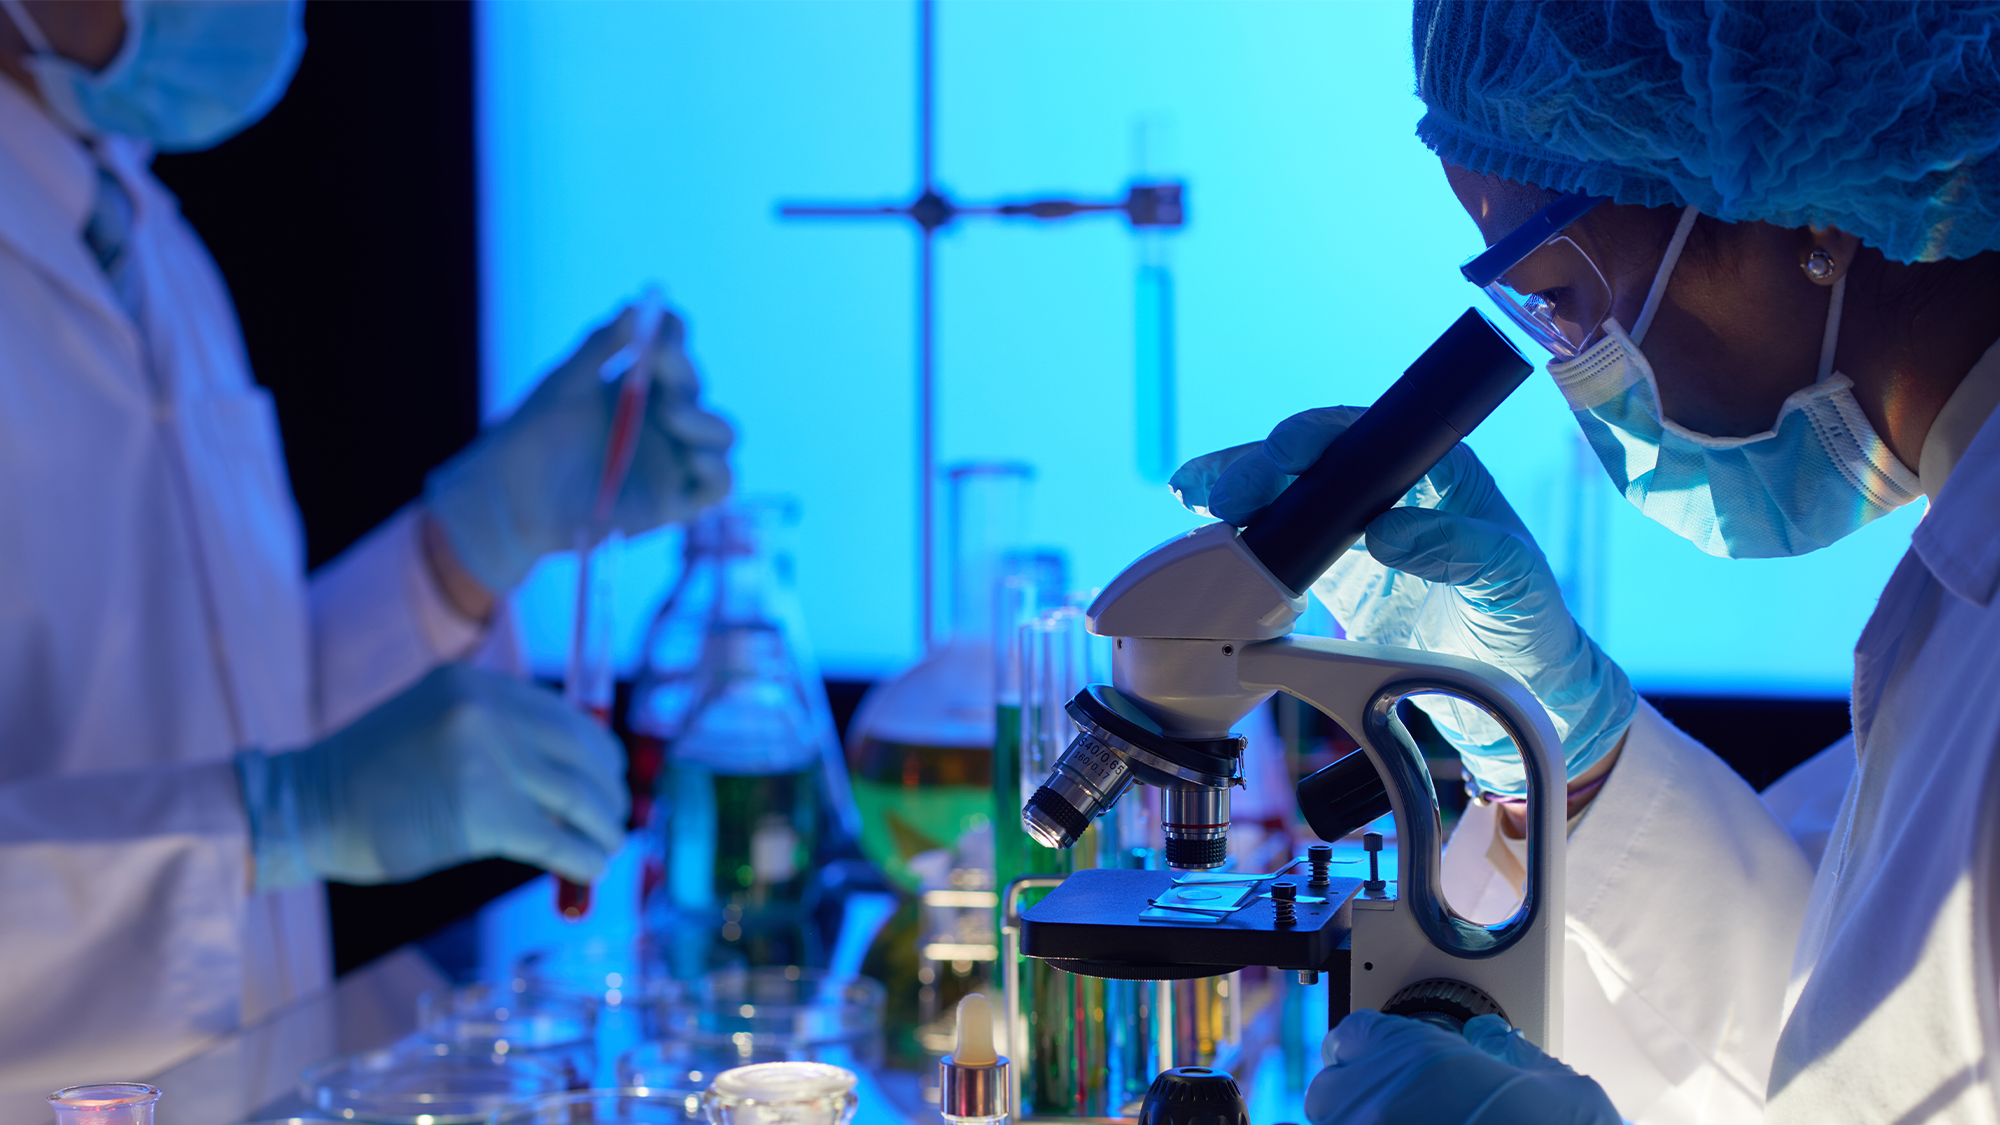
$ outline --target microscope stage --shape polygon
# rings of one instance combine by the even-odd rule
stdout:
[[[1255,885],[1257,896],[1229,915],[1213,921],[1190,914],[1186,922],[1141,918],[1153,899],[1166,899],[1180,872],[1099,868],[1077,871],[1021,916],[1021,951],[1077,974],[1119,979],[1162,980],[1213,976],[1251,965],[1345,974],[1352,899],[1362,886],[1362,880],[1334,877],[1326,888],[1309,888],[1303,878],[1295,878],[1301,898],[1323,898],[1325,902],[1297,902],[1295,924],[1277,927],[1269,879]]]

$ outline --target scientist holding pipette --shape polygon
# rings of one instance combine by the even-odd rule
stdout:
[[[282,95],[304,48],[298,3],[0,0],[0,520],[0,1012],[0,1116],[80,1077],[149,1075],[211,1039],[326,984],[330,970],[320,880],[397,881],[477,857],[506,856],[589,881],[623,837],[623,758],[609,734],[544,690],[460,663],[482,642],[497,602],[544,553],[566,549],[591,512],[618,390],[618,360],[647,364],[653,381],[630,470],[608,522],[631,533],[687,517],[728,491],[729,426],[703,409],[671,315],[634,360],[631,310],[598,329],[508,418],[431,476],[423,497],[309,577],[269,396],[251,380],[233,310],[213,263],[148,167],[152,152],[207,148],[257,121]]]

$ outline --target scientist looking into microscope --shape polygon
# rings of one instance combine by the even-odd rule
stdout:
[[[1461,445],[1315,589],[1355,638],[1470,656],[1510,671],[1544,703],[1563,739],[1571,778],[1565,1068],[1485,1016],[1459,1036],[1397,1017],[1358,1011],[1329,1035],[1306,1106],[1314,1123],[1432,1123],[2000,1121],[2000,984],[1996,984],[2000,782],[2000,420],[2000,9],[1993,5],[1417,3],[1413,24],[1417,90],[1428,110],[1416,130],[1502,264],[1498,296],[1555,358],[1548,368],[1613,482],[1640,511],[1714,556],[1771,558],[1811,552],[1922,496],[1930,506],[1854,650],[1853,733],[1778,785],[1844,791],[1828,833],[1799,850],[1743,782],[1637,698],[1624,674],[1572,621],[1541,552],[1470,451]],[[1456,908],[1489,922],[1509,910],[1510,809],[1525,790],[1512,748],[1478,715],[1432,708],[1481,796],[1451,842],[1444,879]],[[1184,503],[1245,525],[1359,413],[1329,408],[1288,418],[1266,441],[1191,461],[1175,479]]]
[[[617,391],[599,373],[633,336],[631,311],[595,331],[514,413],[429,477],[424,496],[309,577],[269,396],[252,381],[231,303],[213,262],[148,167],[152,151],[208,148],[259,119],[281,96],[305,48],[299,3],[0,0],[0,648],[0,1088],[11,1116],[47,1114],[40,1095],[77,1079],[150,1075],[213,1038],[326,985],[331,969],[320,879],[391,882],[482,856],[514,857],[584,881],[597,875],[624,833],[623,758],[613,739],[539,688],[459,663],[484,637],[496,603],[543,553],[565,548],[589,505]],[[729,427],[700,407],[675,322],[650,354],[657,388],[614,522],[633,531],[684,518],[727,492]]]

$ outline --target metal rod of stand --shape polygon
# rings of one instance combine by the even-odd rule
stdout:
[[[1009,1057],[1021,1060],[1010,1072],[1011,1104],[1017,1116],[1024,1114],[1021,1101],[1021,1074],[1031,1063],[1031,1051],[1020,1006],[1021,996],[1020,965],[1021,898],[1029,890],[1052,888],[1061,884],[1066,877],[1061,875],[1024,875],[1011,880],[1003,890],[1001,909],[1003,1007],[1005,1011]]]
[[[921,638],[924,652],[929,652],[935,640],[935,478],[936,474],[935,427],[934,334],[935,250],[933,225],[920,219],[918,442]],[[934,196],[935,149],[934,144],[934,0],[919,0],[919,129],[920,199]]]

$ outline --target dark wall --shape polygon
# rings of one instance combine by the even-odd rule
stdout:
[[[253,371],[275,397],[292,484],[304,517],[311,566],[326,562],[417,495],[425,473],[467,442],[478,430],[479,331],[472,13],[467,3],[338,3],[316,0],[306,8],[307,51],[290,91],[266,119],[210,152],[160,157],[154,166],[216,258],[237,304]],[[487,860],[395,887],[329,887],[336,969],[344,971],[454,920],[536,874],[531,867]]]
[[[1656,695],[1647,697],[1666,719],[1711,749],[1760,791],[1849,732],[1851,718],[1847,699],[1685,696]]]
[[[154,170],[181,198],[184,213],[209,245],[235,297],[255,374],[275,394],[295,494],[304,514],[312,566],[326,561],[419,493],[424,473],[470,439],[478,427],[479,328],[472,21],[467,3],[314,3],[306,8],[308,47],[291,90],[266,119],[210,152],[159,157]]]

